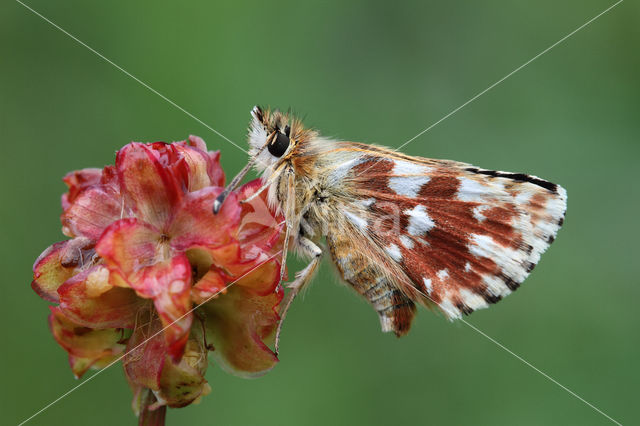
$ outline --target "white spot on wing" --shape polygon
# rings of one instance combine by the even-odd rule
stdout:
[[[485,217],[482,213],[483,211],[489,209],[489,206],[485,205],[480,205],[473,208],[472,211],[474,218],[479,222],[486,220],[486,215]]]
[[[533,196],[533,192],[525,189],[523,189],[515,196],[515,200],[516,204],[527,204]]]
[[[489,188],[475,180],[464,177],[459,177],[460,185],[458,190],[457,197],[459,200],[467,202],[487,202],[487,193],[489,192]]]
[[[364,156],[358,156],[342,162],[337,165],[332,169],[328,176],[328,184],[331,186],[338,184],[345,178],[352,168],[360,164],[364,161]]]
[[[460,312],[452,303],[449,296],[446,294],[439,306],[445,313],[449,319],[460,319],[462,316]]]
[[[414,243],[413,239],[405,235],[401,235],[400,238],[400,240],[403,246],[410,250],[413,249],[414,245]]]
[[[459,291],[460,296],[465,305],[474,310],[480,309],[488,307],[488,303],[484,299],[484,298],[477,294],[465,288],[461,288]]]
[[[373,204],[375,203],[375,198],[369,198],[365,199],[356,201],[356,204],[360,205],[363,207],[369,207]]]
[[[432,285],[432,280],[428,278],[424,278],[423,276],[423,282],[424,284],[428,295],[430,296],[433,290]]]
[[[504,297],[511,294],[511,290],[506,286],[502,280],[492,275],[484,274],[482,277],[483,282],[487,287],[487,289],[492,295]]]
[[[475,256],[492,259],[501,270],[503,275],[510,277],[517,282],[520,283],[525,279],[528,273],[523,265],[530,261],[529,255],[525,252],[500,245],[494,241],[492,237],[486,235],[472,234],[470,237],[469,252]],[[512,292],[501,279],[495,276],[488,274],[483,274],[483,281],[488,287],[491,293],[497,296],[506,296]]]
[[[464,267],[465,272],[469,272],[471,269],[471,264],[468,262],[465,263],[465,269]]]
[[[528,253],[500,245],[490,236],[478,234],[471,234],[470,239],[469,250],[474,256],[492,259],[505,275],[511,277],[518,282],[522,282],[526,278],[527,274],[522,265],[524,261],[528,259]]]
[[[407,229],[408,233],[414,236],[423,236],[433,228],[435,224],[428,214],[425,206],[421,205],[417,205],[412,209],[403,211],[409,218],[409,223]]]
[[[348,220],[361,230],[365,231],[367,227],[367,220],[351,212],[345,210],[345,214]]]
[[[447,269],[443,269],[439,271],[438,271],[436,275],[442,281],[449,277],[449,274]]]
[[[432,170],[428,167],[417,163],[400,160],[394,160],[394,167],[392,171],[392,175],[397,175],[389,179],[389,186],[396,194],[411,197],[416,197],[422,186],[430,180],[429,176],[425,176]]]
[[[385,251],[397,262],[399,262],[403,259],[401,254],[400,249],[397,245],[393,243],[386,247],[385,246]]]

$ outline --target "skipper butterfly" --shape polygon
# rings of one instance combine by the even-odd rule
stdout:
[[[400,337],[408,332],[418,304],[439,309],[448,319],[456,319],[497,302],[517,289],[533,269],[562,226],[566,209],[566,191],[560,186],[531,175],[482,169],[465,163],[408,156],[379,146],[323,138],[317,131],[304,127],[301,121],[289,114],[254,107],[249,128],[250,161],[214,203],[214,214],[218,211],[227,194],[237,186],[252,166],[262,173],[264,184],[252,197],[267,189],[270,206],[283,213],[287,223],[281,277],[284,273],[287,247],[310,259],[309,265],[296,274],[281,310],[281,324],[293,299],[310,282],[325,252],[321,241],[324,237],[329,254],[345,282],[372,305],[379,317],[383,331],[392,331]],[[276,353],[278,348],[279,326],[276,339]]]

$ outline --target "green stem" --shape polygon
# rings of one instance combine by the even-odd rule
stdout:
[[[151,390],[146,389],[141,392],[144,392],[139,418],[138,426],[165,426],[166,409],[166,405],[158,407],[153,410],[148,409],[150,406],[158,401]]]

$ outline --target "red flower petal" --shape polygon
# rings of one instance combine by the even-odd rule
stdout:
[[[248,260],[257,257],[264,251],[272,251],[274,254],[278,249],[282,248],[282,243],[284,239],[284,216],[280,214],[276,215],[274,211],[268,207],[267,196],[267,191],[265,190],[257,197],[250,201],[242,204],[242,219],[238,237],[244,247],[243,259]],[[256,179],[244,185],[237,191],[239,199],[243,200],[254,194],[263,184],[263,179]],[[259,249],[257,252],[253,247]]]
[[[187,251],[191,265],[197,269],[197,277],[201,277],[193,288],[192,294],[196,303],[200,303],[222,289],[228,283],[233,282],[238,285],[250,288],[258,294],[265,295],[272,292],[279,281],[280,266],[279,255],[268,255],[261,251],[259,257],[254,257],[248,261],[243,261],[242,256],[241,245],[235,241],[231,243],[217,248],[196,247]]]
[[[184,346],[187,340],[192,321],[190,292],[191,288],[191,267],[187,258],[183,253],[168,260],[142,269],[137,278],[131,280],[131,285],[142,297],[153,298],[155,306],[165,328],[164,333],[165,339],[169,347],[168,351],[174,360],[179,360],[182,355]]]
[[[139,298],[133,290],[125,288],[113,287],[109,284],[109,272],[106,267],[99,265],[86,270],[66,281],[58,290],[60,297],[60,307],[68,318],[77,323],[84,326],[98,329],[111,328],[134,328],[140,310],[148,306],[149,301]]]
[[[207,162],[209,158],[206,152],[203,152],[194,148],[175,145],[174,147],[184,159],[188,166],[189,172],[188,174],[187,191],[191,192],[210,186],[211,182],[207,172],[208,164]]]
[[[273,292],[280,280],[280,266],[279,255],[277,257],[264,263],[260,266],[256,268],[253,262],[248,270],[249,272],[243,272],[243,277],[235,282],[235,285],[251,289],[255,293],[259,295],[267,295]]]
[[[263,295],[273,292],[280,279],[280,265],[281,253],[276,253],[268,255],[262,251],[260,256],[249,261],[244,261],[239,257],[240,253],[239,245],[234,244],[221,248],[227,251],[223,252],[221,249],[208,251],[213,255],[214,263],[225,271],[229,281],[233,281],[237,285],[250,288],[257,293]],[[227,261],[219,263],[220,258]],[[238,250],[235,252],[229,250],[234,248]]]
[[[223,270],[228,264],[239,261],[239,247],[237,243],[232,243],[216,249],[196,248],[187,251],[187,256],[194,272],[194,280],[195,284],[191,289],[192,299],[195,304],[200,304],[205,302],[219,294],[224,294],[227,284],[232,281],[232,277]]]
[[[188,139],[183,141],[175,142],[173,146],[191,147],[203,152],[206,156],[206,162],[207,164],[206,171],[209,176],[211,186],[224,186],[225,182],[225,176],[219,162],[220,158],[220,151],[208,151],[204,140],[198,136],[190,135]]]
[[[184,254],[175,255],[167,260],[171,253],[168,245],[152,226],[133,219],[123,219],[110,226],[104,233],[95,249],[103,258],[111,270],[122,276],[141,297],[153,299],[156,308],[167,328],[164,333],[172,356],[176,359],[180,359],[192,320],[190,295],[191,281],[191,267],[187,258]]]
[[[119,151],[116,158],[116,166],[121,187],[128,208],[132,209],[136,217],[161,229],[171,220],[174,208],[178,206],[182,197],[182,190],[178,179],[172,169],[164,165],[174,160],[175,154],[171,149],[161,150],[154,144],[150,146],[138,143],[130,143]]]
[[[107,185],[95,185],[90,187],[85,188],[76,195],[73,202],[69,204],[62,214],[61,218],[64,234],[71,237],[80,236],[84,236],[96,242],[106,227],[113,222],[121,217],[122,209],[122,203],[120,195],[115,187]]]
[[[188,139],[183,141],[177,142],[177,144],[179,144],[196,148],[205,152],[207,152],[207,148],[206,144],[202,138],[198,136],[194,135],[189,135]],[[218,185],[216,186],[220,186],[222,185]]]
[[[97,168],[88,168],[79,170],[68,173],[63,179],[64,183],[68,186],[69,191],[62,196],[62,204],[63,210],[66,210],[70,204],[74,202],[78,194],[84,189],[89,186],[99,183],[102,175],[102,170]]]
[[[226,181],[224,172],[220,164],[220,151],[208,151],[209,161],[209,165],[208,172],[211,182],[211,186],[219,186],[224,187]]]
[[[78,378],[82,377],[90,368],[97,369],[101,369],[106,367],[115,361],[119,356],[119,352],[114,354],[104,356],[96,360],[91,358],[82,358],[71,355],[68,357],[70,366],[75,377]]]
[[[219,164],[219,154],[214,158],[205,150],[198,149],[185,143],[174,143],[174,148],[185,160],[189,169],[188,191],[191,192],[210,186],[224,186],[224,175]]]
[[[267,296],[260,296],[247,289],[241,287],[231,286],[225,294],[204,305],[201,309],[205,316],[206,341],[214,346],[212,355],[221,365],[224,369],[234,374],[245,377],[256,377],[265,373],[275,366],[278,361],[277,357],[263,341],[271,338],[279,319],[276,309],[282,298],[283,293],[279,287],[275,292]]]
[[[133,387],[140,386],[158,391],[160,383],[160,377],[164,363],[169,362],[167,358],[167,346],[162,334],[162,325],[157,317],[151,319],[146,315],[134,330],[128,341],[126,351],[126,355],[123,362],[127,378]]]
[[[168,233],[171,237],[171,247],[178,251],[184,251],[194,246],[219,247],[228,243],[235,237],[236,228],[240,221],[241,208],[234,193],[230,194],[224,203],[221,210],[215,215],[212,211],[213,203],[218,195],[222,192],[223,188],[208,187],[187,195],[181,208],[176,214],[175,219],[170,225]]]
[[[124,350],[124,346],[118,343],[122,338],[122,331],[115,329],[95,330],[76,324],[65,316],[60,308],[56,307],[50,307],[49,324],[53,335],[56,340],[69,354],[73,370],[77,377],[81,376],[89,367],[104,360],[110,359]]]
[[[84,261],[89,261],[93,251],[90,247],[90,241],[84,238],[78,238],[56,243],[49,247],[38,257],[33,266],[34,276],[32,283],[32,287],[36,293],[46,300],[53,302],[58,302],[59,300],[57,289],[61,285],[74,274],[76,267],[81,266]]]
[[[226,270],[231,275],[235,274],[231,267],[241,262],[241,253],[240,244],[237,242],[232,242],[230,243],[219,247],[206,249],[207,253],[210,255],[211,261],[210,265],[215,265]]]
[[[191,295],[195,304],[200,304],[225,292],[225,290],[227,283],[219,271],[214,266],[191,288]]]
[[[96,252],[104,259],[111,270],[118,272],[128,281],[132,281],[132,275],[142,268],[153,264],[157,261],[158,247],[161,243],[162,237],[159,231],[152,226],[136,219],[122,219],[111,224],[104,232],[96,246]]]
[[[126,375],[132,387],[139,393],[141,387],[152,389],[158,400],[155,407],[166,404],[173,407],[181,407],[189,404],[203,394],[208,393],[209,388],[204,377],[207,366],[207,351],[205,347],[200,326],[194,328],[193,333],[187,343],[184,355],[179,363],[173,363],[168,356],[167,346],[161,335],[162,325],[156,318],[136,328],[129,340],[127,348],[127,355],[124,362]]]
[[[152,143],[147,143],[145,146],[151,149],[151,151],[158,160],[163,168],[167,170],[176,180],[181,191],[186,192],[189,186],[190,172],[188,164],[186,160],[179,150],[179,145],[162,142],[156,142]]]

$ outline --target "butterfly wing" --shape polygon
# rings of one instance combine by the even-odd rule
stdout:
[[[340,148],[338,165],[330,179],[340,180],[345,202],[342,207],[345,219],[353,224],[353,229],[364,233],[366,239],[388,255],[403,273],[395,272],[397,286],[409,297],[424,304],[435,304],[451,320],[498,301],[518,288],[538,262],[542,253],[550,246],[563,222],[566,208],[566,191],[561,187],[534,176],[481,169],[464,163],[405,156],[386,149],[349,143]]]

